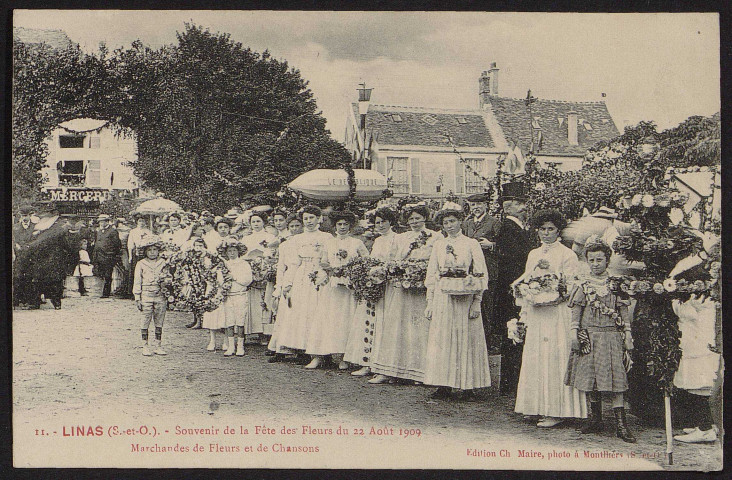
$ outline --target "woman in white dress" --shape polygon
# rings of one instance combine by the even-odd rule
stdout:
[[[286,275],[293,270],[293,261],[297,259],[296,251],[292,248],[294,244],[291,240],[294,236],[303,233],[303,226],[301,218],[296,214],[292,214],[287,218],[286,223],[289,235],[281,238],[277,267],[277,278],[273,296],[273,311],[276,317],[272,336],[268,345],[268,350],[274,354],[268,359],[268,363],[274,363],[282,360],[286,355],[295,354],[296,352],[281,345],[280,333],[288,329],[292,309],[290,300],[284,297],[283,285]]]
[[[260,334],[260,343],[267,344],[272,333],[272,294],[274,286],[272,282],[266,282],[262,284],[253,284],[249,291],[249,309],[253,327],[250,334]],[[258,250],[267,261],[274,262],[279,241],[275,236],[265,230],[267,219],[266,213],[254,211],[249,218],[249,226],[251,230],[251,234],[242,237],[242,241],[250,253],[255,255]]]
[[[345,352],[352,320],[355,313],[357,302],[353,292],[349,287],[348,278],[331,276],[320,297],[319,310],[310,328],[306,345],[306,353],[316,358],[331,355],[339,362],[338,368],[345,371],[349,365],[341,358]],[[356,217],[353,213],[346,211],[340,212],[336,211],[329,216],[332,223],[335,227],[336,236],[330,239],[327,246],[328,255],[327,260],[330,268],[340,267],[345,265],[355,258],[368,256],[369,253],[362,241],[351,236],[350,232],[356,221]]]
[[[233,225],[233,221],[227,218],[220,218],[214,222],[214,230],[209,231],[208,233],[204,235],[204,239],[209,252],[215,255],[218,254],[218,248],[223,241],[223,239],[229,236]]]
[[[515,411],[526,416],[540,416],[537,427],[550,427],[560,424],[567,418],[587,418],[587,407],[585,393],[564,384],[564,380],[571,349],[571,311],[564,298],[556,305],[534,306],[523,300],[517,300],[521,307],[521,320],[527,326],[516,400]],[[553,210],[539,210],[533,217],[532,224],[537,230],[542,246],[531,251],[528,256],[525,272],[517,281],[548,273],[560,274],[569,281],[576,276],[579,266],[579,261],[575,253],[558,241],[559,233],[567,224],[560,212]]]
[[[484,256],[479,242],[462,234],[461,223],[464,217],[462,210],[448,208],[440,211],[435,218],[435,224],[443,228],[448,237],[436,240],[433,246],[425,282],[427,289],[427,307],[424,314],[430,321],[429,337],[426,352],[424,384],[439,386],[432,398],[448,398],[452,389],[458,389],[457,398],[473,397],[473,390],[490,386],[490,375],[487,349],[481,314],[482,293],[487,288],[488,274]],[[448,282],[453,281],[464,285],[466,281],[459,279],[464,275],[472,280],[467,294],[449,294],[445,292]],[[459,288],[453,292],[466,291]]]
[[[224,239],[218,251],[225,259],[225,263],[232,278],[232,284],[224,299],[223,307],[228,348],[223,356],[230,356],[234,355],[245,356],[244,343],[245,335],[252,330],[252,320],[249,314],[248,301],[248,290],[252,280],[252,271],[249,262],[244,258],[247,248],[234,235]]]
[[[371,374],[370,361],[373,344],[373,335],[376,324],[384,320],[385,297],[375,303],[364,301],[358,303],[349,330],[349,335],[344,356],[344,361],[363,367],[350,374],[354,376],[365,376]],[[391,227],[397,223],[397,214],[391,209],[384,207],[377,210],[374,217],[374,229],[380,235],[374,242],[370,256],[375,259],[385,262],[392,261],[395,253],[395,241],[397,236]],[[387,288],[385,296],[394,292],[395,288]]]
[[[383,322],[377,323],[374,333],[374,342],[370,368],[377,375],[368,382],[377,384],[390,382],[393,378],[397,378],[422,382],[424,378],[425,356],[429,331],[429,321],[423,316],[427,305],[425,289],[401,288],[390,283],[387,287],[387,294],[385,298],[385,310]],[[411,205],[405,207],[404,215],[411,230],[397,236],[394,259],[399,260],[413,259],[418,260],[429,260],[434,242],[442,234],[425,229],[425,223],[430,215],[428,207],[424,205]]]
[[[287,269],[283,283],[283,297],[290,300],[291,310],[288,316],[287,328],[282,329],[281,335],[278,339],[278,345],[294,350],[305,351],[309,330],[319,312],[318,306],[324,293],[327,276],[325,269],[327,265],[327,246],[333,237],[329,234],[319,230],[319,224],[322,214],[320,208],[310,205],[303,208],[302,218],[305,231],[289,240],[294,253],[292,263],[292,268]],[[313,369],[323,364],[323,357],[315,356],[306,368]]]

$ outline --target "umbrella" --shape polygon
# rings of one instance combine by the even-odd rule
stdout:
[[[163,193],[158,193],[157,198],[141,203],[135,210],[135,212],[148,215],[160,215],[173,212],[180,211],[181,207],[176,202],[163,198]]]

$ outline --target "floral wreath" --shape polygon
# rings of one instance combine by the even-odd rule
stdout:
[[[177,309],[196,312],[211,312],[220,306],[226,293],[231,289],[232,279],[230,272],[223,259],[219,256],[203,251],[188,250],[179,253],[168,259],[172,276],[172,294],[168,301]],[[223,277],[223,283],[219,282],[218,274],[220,271]]]

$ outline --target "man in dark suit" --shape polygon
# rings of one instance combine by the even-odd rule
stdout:
[[[117,230],[111,226],[109,215],[100,215],[97,220],[99,227],[96,233],[96,239],[93,252],[92,263],[94,267],[94,274],[104,279],[104,285],[101,298],[108,298],[110,294],[113,270],[115,265],[120,261],[121,243]]]
[[[533,246],[533,241],[525,226],[527,219],[526,199],[523,183],[514,182],[503,185],[501,199],[504,215],[500,230],[495,240],[498,260],[494,314],[494,329],[502,338],[501,350],[502,354],[500,394],[505,395],[512,395],[516,392],[521,364],[523,344],[514,345],[507,337],[507,323],[510,319],[519,317],[520,308],[516,306],[511,290],[511,284],[523,274],[528,255]]]
[[[473,194],[467,198],[470,209],[470,216],[463,222],[463,234],[478,241],[483,251],[488,272],[488,289],[484,292],[481,304],[482,319],[486,338],[486,344],[489,349],[491,344],[490,337],[493,329],[491,323],[494,307],[496,280],[498,273],[498,260],[495,241],[500,231],[500,221],[488,214],[488,206],[491,198],[489,193]]]

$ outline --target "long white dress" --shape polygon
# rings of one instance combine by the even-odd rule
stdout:
[[[364,301],[358,303],[352,319],[344,356],[344,361],[365,366],[370,366],[370,361],[373,344],[373,339],[375,326],[383,321],[385,309],[385,297],[375,303]],[[370,256],[375,259],[387,262],[394,259],[395,251],[395,242],[397,235],[390,229],[389,232],[377,238],[374,242]],[[387,288],[387,292],[395,288]]]
[[[569,336],[571,320],[571,311],[566,302],[552,306],[533,306],[522,302],[521,319],[527,327],[517,392],[515,411],[527,415],[539,415],[553,417],[566,417],[587,418],[587,409],[585,393],[564,384],[565,375],[571,348]],[[560,273],[569,279],[575,276],[580,264],[575,253],[557,241],[533,250],[529,253],[523,278],[538,272],[537,266],[542,259],[548,263],[548,272]]]
[[[310,273],[324,272],[322,264],[327,260],[327,245],[333,237],[327,233],[317,230],[313,232],[304,232],[290,239],[294,253],[292,267],[287,269],[282,287],[291,286],[290,295],[291,310],[289,314],[288,327],[281,330],[277,344],[294,350],[305,350],[309,331],[318,313],[318,306],[326,286],[317,287],[310,279]]]
[[[254,287],[250,288],[248,294],[249,300],[248,304],[249,308],[249,314],[252,320],[252,331],[247,333],[263,333],[271,335],[272,331],[272,294],[274,287],[272,282],[267,282],[264,288],[258,288]],[[277,249],[269,247],[264,247],[264,244],[269,244],[275,241],[276,237],[263,229],[262,231],[252,233],[243,237],[241,241],[247,247],[247,251],[251,252],[255,250],[260,250],[265,257],[271,258],[277,255]]]
[[[429,385],[444,386],[467,390],[491,386],[487,349],[483,324],[480,314],[474,319],[469,319],[469,311],[475,297],[480,301],[483,292],[487,287],[488,273],[481,247],[477,241],[461,234],[453,238],[449,237],[435,241],[430,259],[425,283],[428,288],[428,295],[434,291],[431,304],[432,312],[426,353],[424,383]],[[475,279],[482,291],[474,295],[450,295],[442,292],[440,272],[449,267],[458,267],[467,271],[471,266],[474,273],[483,274]],[[448,246],[452,252],[448,252]]]
[[[283,285],[286,276],[290,270],[294,268],[293,263],[297,258],[296,253],[293,247],[294,243],[290,241],[285,241],[280,244],[277,268],[277,283],[274,289],[274,294],[279,300],[272,336],[268,345],[268,349],[277,353],[285,354],[294,353],[289,349],[282,346],[280,339],[281,334],[289,328],[289,320],[292,314],[292,309],[287,299],[283,293]]]
[[[720,354],[709,349],[709,345],[715,345],[716,341],[715,335],[716,303],[708,298],[701,302],[697,297],[684,302],[677,300],[672,301],[673,309],[679,319],[678,325],[681,332],[680,345],[682,354],[678,369],[674,377],[674,386],[701,395],[708,395],[716,380],[719,368]]]
[[[202,320],[202,328],[204,329],[217,330],[226,328],[226,320],[223,302],[215,310],[203,313]],[[217,271],[217,280],[220,288],[224,281],[222,273]]]
[[[357,302],[352,290],[348,287],[348,278],[331,277],[328,284],[321,288],[322,292],[318,309],[318,313],[313,320],[306,343],[306,353],[313,355],[343,354],[346,348],[351,322],[355,313]],[[332,237],[327,244],[327,260],[330,267],[339,267],[344,265],[354,258],[368,256],[368,251],[362,241],[349,235]]]
[[[426,290],[406,289],[389,283],[385,297],[385,311],[383,321],[376,324],[374,332],[371,366],[373,373],[417,381],[424,381],[425,357],[430,325],[424,314],[426,307]],[[441,233],[428,230],[424,230],[429,236],[425,245],[412,250],[410,246],[422,232],[409,231],[398,235],[395,241],[395,260],[402,260],[407,258],[428,260],[434,243],[437,238],[443,237]]]

